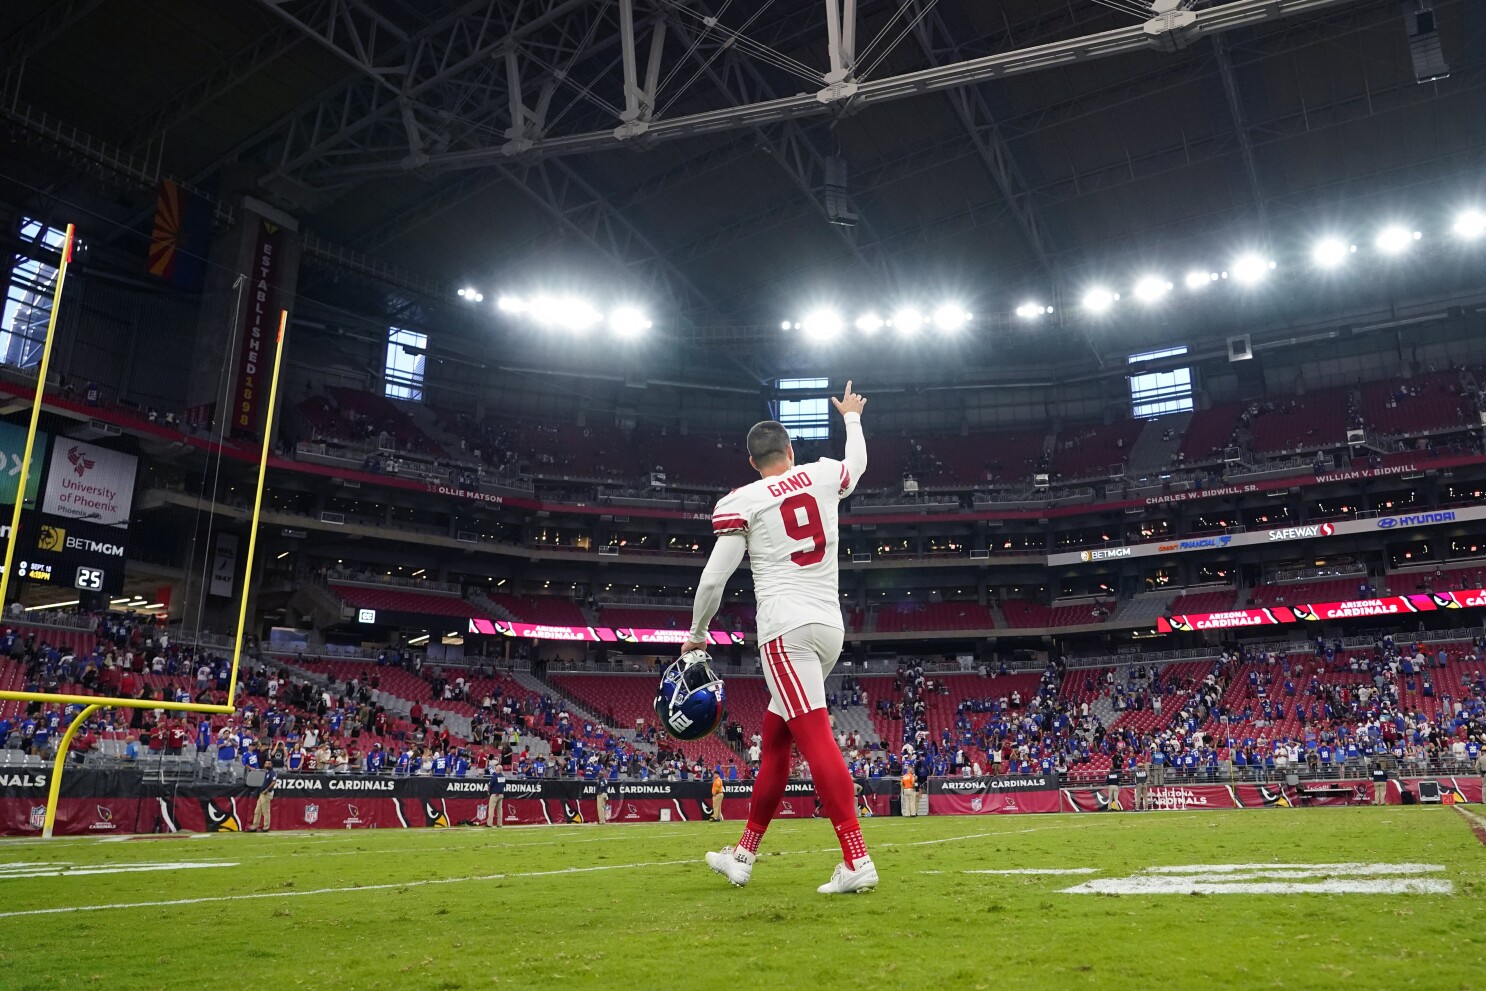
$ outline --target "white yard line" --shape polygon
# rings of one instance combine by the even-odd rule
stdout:
[[[150,907],[170,907],[253,900],[300,897],[328,894],[402,889],[519,878],[529,878],[699,863],[692,859],[660,862],[642,862],[619,865],[609,865],[536,872],[508,873],[455,878],[413,880],[393,883],[323,888],[301,891],[268,892],[193,898],[50,908],[0,912],[0,918],[9,918]]]

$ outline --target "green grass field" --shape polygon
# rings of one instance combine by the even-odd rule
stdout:
[[[126,840],[0,841],[0,990],[39,991],[97,986],[113,989],[418,989],[606,987],[744,991],[769,988],[1486,988],[1486,851],[1464,816],[1448,808],[1380,808],[865,820],[863,824],[883,881],[873,894],[833,898],[815,894],[839,855],[824,821],[780,822],[771,830],[750,887],[735,890],[700,864],[701,853],[735,839],[737,823],[331,832]],[[1225,893],[1251,885],[1327,884],[1328,879],[1294,868],[1197,873],[1224,894],[1068,893],[1074,886],[1186,882],[1160,866],[1337,864],[1329,883],[1403,885],[1450,893]],[[973,874],[966,871],[1035,869],[1084,870],[1082,874]],[[158,863],[230,865],[151,869]],[[1389,874],[1376,865],[1421,864]]]

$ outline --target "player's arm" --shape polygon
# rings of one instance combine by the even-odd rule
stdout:
[[[845,453],[842,466],[839,494],[843,500],[852,493],[867,465],[866,445],[861,423],[861,414],[865,405],[866,398],[852,391],[852,382],[848,380],[842,398],[838,400],[833,397],[831,401],[843,417],[846,431]]]
[[[720,605],[727,581],[740,564],[747,548],[746,530],[739,529],[720,533],[698,583],[693,610],[693,620],[687,642],[683,644],[681,652],[704,649],[708,642],[708,628]]]

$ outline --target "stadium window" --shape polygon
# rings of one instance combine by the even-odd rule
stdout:
[[[389,332],[384,373],[384,383],[385,395],[389,398],[421,402],[423,398],[423,389],[426,358],[427,335],[413,331],[392,327]]]
[[[58,268],[33,257],[31,253],[17,253],[12,259],[3,311],[0,311],[0,360],[6,365],[24,368],[34,367],[39,363],[52,307],[52,299]],[[23,218],[19,233],[21,242],[60,252],[66,237],[65,230],[51,227],[30,218]]]
[[[825,397],[779,400],[775,405],[775,417],[787,430],[792,441],[829,440],[830,421],[828,401]],[[829,386],[828,378],[794,378],[778,380],[779,390],[826,390]]]
[[[1145,373],[1129,376],[1129,383],[1133,417],[1137,419],[1150,418],[1172,413],[1194,410],[1191,368],[1179,368],[1167,371]]]
[[[1127,364],[1135,364],[1143,362],[1181,356],[1188,353],[1188,347],[1183,345],[1130,355],[1127,360]]]

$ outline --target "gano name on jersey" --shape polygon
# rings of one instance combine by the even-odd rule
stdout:
[[[838,503],[851,494],[856,482],[844,462],[823,458],[780,475],[764,478],[733,491],[718,502],[713,515],[714,535],[745,535],[755,590],[759,643],[766,643],[791,630],[812,622],[843,629],[838,592]]]

